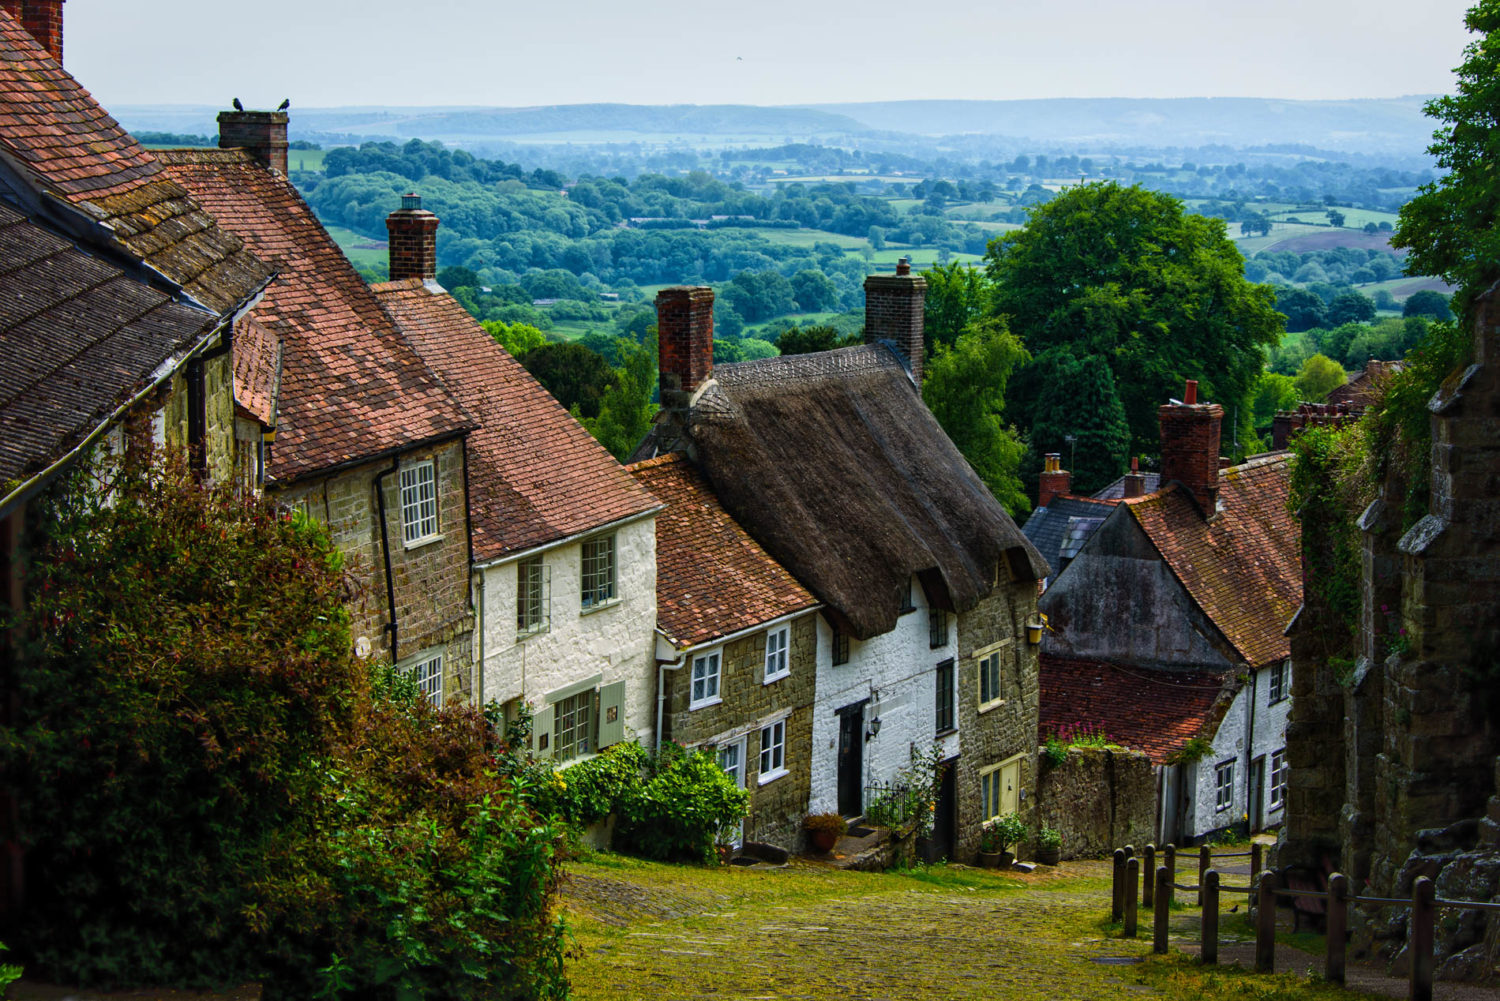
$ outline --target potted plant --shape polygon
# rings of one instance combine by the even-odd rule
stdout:
[[[826,812],[807,816],[804,821],[804,828],[812,845],[817,851],[826,853],[832,849],[840,836],[847,832],[847,823],[841,815],[835,812]]]
[[[1038,831],[1035,841],[1035,861],[1042,865],[1056,866],[1060,860],[1060,847],[1062,838],[1060,832],[1044,824]]]
[[[1008,868],[1016,860],[1011,848],[1027,834],[1026,824],[1014,812],[987,821],[981,826],[980,849],[980,865],[991,868]]]

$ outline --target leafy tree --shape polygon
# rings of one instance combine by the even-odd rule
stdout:
[[[1018,474],[1024,447],[1015,429],[1004,422],[1005,394],[1011,371],[1026,360],[1026,351],[1001,319],[990,318],[976,322],[950,345],[938,345],[926,368],[922,388],[923,399],[950,438],[1002,505],[1014,516],[1027,512],[1031,507]]]
[[[803,269],[794,274],[790,280],[799,309],[804,312],[817,312],[835,310],[839,307],[840,298],[838,289],[830,279],[819,270]]]
[[[846,342],[844,335],[835,327],[824,324],[791,327],[783,331],[777,339],[776,345],[781,355],[790,355],[810,353],[828,350],[841,346]]]
[[[1402,313],[1404,317],[1427,317],[1439,320],[1450,319],[1452,315],[1448,299],[1440,293],[1433,290],[1421,290],[1408,297],[1403,306]]]
[[[1425,112],[1442,123],[1428,151],[1447,172],[1436,182],[1422,185],[1417,196],[1401,208],[1392,246],[1409,248],[1408,273],[1436,275],[1460,288],[1458,314],[1467,316],[1469,302],[1500,277],[1500,184],[1493,169],[1500,149],[1500,43],[1500,0],[1480,0],[1465,15],[1467,30],[1482,35],[1465,47],[1463,64],[1457,69],[1456,93],[1428,101]]]
[[[623,462],[631,454],[649,430],[657,408],[654,402],[658,372],[658,343],[654,333],[639,345],[621,340],[618,344],[622,362],[600,400],[597,418],[587,418],[582,421],[589,432],[616,458]]]
[[[883,228],[879,226],[871,226],[867,233],[867,239],[871,248],[878,251],[886,248],[885,232]]]
[[[520,360],[533,349],[548,343],[546,335],[534,326],[522,323],[507,324],[501,321],[481,321],[481,327],[488,333],[514,358]]]
[[[1344,214],[1334,209],[1328,209],[1325,214],[1331,226],[1335,228],[1342,228],[1346,218]]]
[[[1345,384],[1347,380],[1347,373],[1338,363],[1320,353],[1307,359],[1293,382],[1300,400],[1310,402],[1320,402],[1334,389]]]
[[[478,274],[470,268],[458,265],[451,265],[438,270],[436,277],[437,283],[450,291],[459,287],[476,288],[485,285]]]
[[[1110,484],[1121,472],[1131,442],[1125,416],[1108,363],[1100,356],[1075,357],[1063,349],[1050,359],[1037,359],[1038,368],[1047,373],[1031,433],[1031,450],[1037,457],[1053,451],[1070,457],[1073,490],[1088,495]],[[1070,447],[1065,438],[1070,435],[1076,439]]]
[[[1132,450],[1145,451],[1157,441],[1157,406],[1179,390],[1185,376],[1201,380],[1207,397],[1228,404],[1245,402],[1262,365],[1263,348],[1276,344],[1282,332],[1282,317],[1275,311],[1273,290],[1244,280],[1242,256],[1226,236],[1224,221],[1184,213],[1181,201],[1163,194],[1108,182],[1077,185],[1031,211],[1028,227],[990,243],[988,271],[995,284],[992,313],[1009,317],[1012,329],[1035,356],[1062,346],[1078,356],[1098,355],[1107,359],[1132,433]],[[1018,376],[1009,412],[1018,423],[1030,423],[1041,386]]]
[[[948,265],[938,265],[923,273],[927,286],[924,310],[924,326],[927,349],[930,353],[938,343],[951,345],[968,326],[984,314],[988,303],[990,283],[984,271],[966,264],[956,262]]]
[[[1278,290],[1276,308],[1286,316],[1285,329],[1290,332],[1298,332],[1322,326],[1327,322],[1326,306],[1321,298],[1309,290],[1289,287]]]
[[[1327,312],[1328,322],[1335,324],[1354,322],[1367,322],[1375,318],[1376,308],[1372,300],[1358,292],[1350,291],[1338,295],[1329,306]]]
[[[529,350],[521,360],[523,365],[566,409],[575,410],[585,418],[593,418],[599,415],[602,401],[616,374],[603,356],[580,343],[559,342],[543,344]],[[629,343],[620,339],[619,344]]]
[[[1276,412],[1292,409],[1301,401],[1293,377],[1272,372],[1264,372],[1258,377],[1252,399],[1253,426],[1257,429],[1270,427]]]
[[[1374,293],[1373,300],[1377,310],[1384,311],[1393,311],[1399,309],[1399,305],[1390,291],[1382,289]]]
[[[1271,230],[1272,224],[1269,218],[1263,214],[1251,212],[1246,214],[1241,222],[1241,235],[1250,235],[1254,234],[1267,235]]]

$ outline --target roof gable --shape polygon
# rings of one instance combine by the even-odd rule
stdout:
[[[650,511],[660,503],[636,482],[583,427],[448,294],[415,278],[372,286],[415,349],[478,423],[469,440],[470,517],[475,560],[493,560]]]
[[[658,626],[679,649],[704,643],[818,606],[815,597],[767,553],[723,508],[709,485],[686,457],[678,453],[628,466],[629,472],[667,506],[656,518]]]

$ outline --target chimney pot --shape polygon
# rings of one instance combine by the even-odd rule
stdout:
[[[896,269],[897,276],[905,276],[911,273],[909,258],[905,257],[898,258]]]
[[[288,114],[283,111],[235,111],[220,112],[218,116],[219,132],[219,149],[243,148],[262,166],[279,171],[284,177],[288,171]]]
[[[1186,380],[1183,403],[1186,405],[1195,405],[1197,402],[1197,380]]]
[[[414,192],[405,194],[402,197],[401,210],[418,210],[422,208],[422,200],[420,195]]]
[[[699,386],[713,376],[713,290],[708,287],[677,286],[658,291],[657,298],[660,391],[662,408],[672,410],[684,409]]]
[[[1071,493],[1071,473],[1060,466],[1060,453],[1045,453],[1044,458],[1044,467],[1039,478],[1038,508],[1047,507],[1055,497]]]
[[[908,261],[903,257],[895,275],[869,275],[864,282],[866,297],[865,320],[865,342],[871,344],[889,342],[906,362],[916,385],[921,387],[925,354],[924,311],[927,283],[925,277],[911,274]]]
[[[434,213],[421,209],[421,196],[412,192],[402,196],[402,208],[387,216],[389,273],[392,281],[416,278],[430,280],[436,277],[436,236],[439,226],[439,219]]]
[[[1136,498],[1144,495],[1145,476],[1139,471],[1139,460],[1138,456],[1132,456],[1130,470],[1124,479],[1122,492],[1125,498]]]

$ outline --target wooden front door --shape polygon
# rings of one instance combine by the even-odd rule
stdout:
[[[859,817],[863,811],[864,759],[864,711],[867,700],[838,710],[839,728],[837,772],[838,791],[838,810],[844,817]]]
[[[1000,764],[1000,815],[1017,812],[1020,806],[1021,772],[1022,757],[1018,756]]]
[[[957,825],[957,798],[956,783],[958,758],[954,757],[938,765],[940,771],[934,808],[934,814],[928,861],[933,862],[953,857]]]

